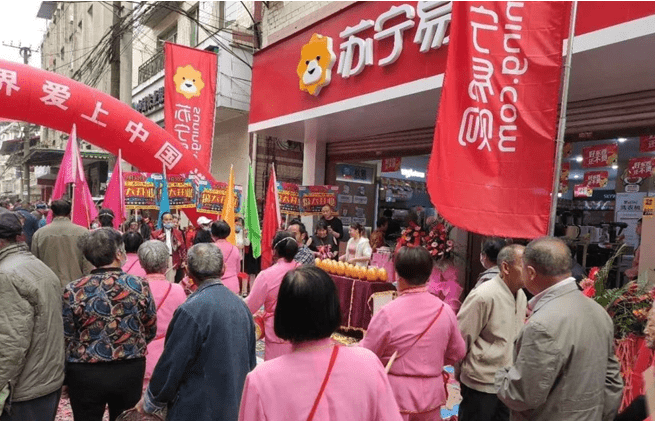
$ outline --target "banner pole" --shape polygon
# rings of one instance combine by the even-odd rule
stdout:
[[[562,164],[563,149],[566,124],[566,117],[571,66],[572,51],[575,29],[578,2],[573,0],[571,11],[570,24],[564,68],[560,114],[556,144],[555,169],[553,176],[553,187],[551,197],[551,205],[548,235],[553,236],[554,234],[558,199],[559,183]]]

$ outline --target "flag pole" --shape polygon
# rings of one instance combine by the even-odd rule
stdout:
[[[553,237],[554,233],[558,199],[559,183],[562,164],[563,149],[566,124],[566,117],[571,66],[572,51],[575,29],[578,2],[573,0],[571,9],[570,24],[566,54],[564,65],[563,85],[562,86],[560,114],[556,144],[555,169],[553,176],[553,185],[551,197],[551,205],[548,234]]]

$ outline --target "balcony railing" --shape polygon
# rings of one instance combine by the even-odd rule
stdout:
[[[153,76],[159,72],[164,69],[164,58],[163,49],[156,54],[139,67],[138,72],[138,84],[143,83]]]

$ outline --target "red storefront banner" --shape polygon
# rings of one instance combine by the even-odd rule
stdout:
[[[599,188],[607,186],[609,177],[608,171],[591,171],[584,173],[584,180],[583,184],[589,187],[594,188]]]
[[[165,64],[165,124],[166,130],[198,159],[199,165],[203,171],[211,168],[211,161],[214,130],[214,122],[216,107],[217,57],[215,53],[196,49],[167,42],[164,46]]]
[[[647,135],[645,136],[641,136],[640,139],[640,152],[651,152],[655,151],[655,135]]]
[[[556,128],[562,60],[562,43],[568,24],[571,4],[567,2],[470,2],[453,2],[449,52],[427,181],[430,197],[438,212],[454,225],[479,234],[507,237],[532,238],[545,235],[548,230],[554,167]]]
[[[559,185],[559,189],[558,189],[560,193],[564,193],[568,192],[568,182],[570,171],[570,163],[568,162],[564,162],[566,163],[562,163],[562,166],[560,176]]]
[[[637,157],[629,160],[628,169],[628,173],[629,177],[637,177],[646,178],[652,176],[653,172],[653,162],[655,159],[655,157]]]
[[[382,165],[381,172],[395,172],[400,171],[402,159],[401,157],[397,157],[395,158],[391,158],[383,159],[382,161]]]
[[[582,167],[585,168],[609,167],[618,161],[618,144],[614,143],[609,144],[602,144],[583,148],[582,156],[583,158]]]

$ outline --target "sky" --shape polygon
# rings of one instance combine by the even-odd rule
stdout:
[[[3,44],[9,44],[13,42],[14,47],[19,45],[31,47],[33,51],[39,48],[45,32],[48,21],[36,17],[41,1],[29,0],[22,0],[18,1],[3,1],[0,16],[0,59],[15,62],[22,63],[23,61],[18,48],[4,47]],[[35,52],[29,60],[29,65],[41,68],[41,57],[40,52]]]

